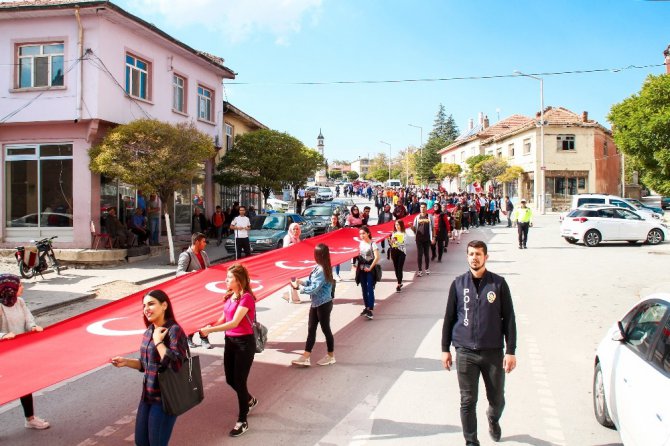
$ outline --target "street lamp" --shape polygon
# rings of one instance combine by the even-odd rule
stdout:
[[[420,131],[420,148],[419,146],[420,154],[420,158],[422,165],[423,163],[422,153],[423,139],[423,128],[420,126],[412,124],[407,124],[411,127],[418,128]]]
[[[383,141],[380,141],[380,143],[385,144],[389,146],[389,163],[388,161],[389,169],[389,176],[388,178],[390,181],[391,177],[391,156],[392,156],[391,152],[392,148],[391,144]]]
[[[543,83],[543,78],[523,73],[515,69],[513,75],[528,77],[540,81],[540,98],[541,104],[540,131],[541,137],[540,146],[540,173],[539,177],[540,187],[540,211],[543,216],[546,212],[545,205],[545,168],[544,157],[545,153],[544,142],[544,106]],[[536,180],[535,191],[537,197],[538,185]]]

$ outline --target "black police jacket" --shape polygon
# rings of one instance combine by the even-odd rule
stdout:
[[[474,350],[501,349],[505,346],[507,354],[515,354],[516,344],[516,326],[513,305],[509,288],[504,278],[489,271],[485,272],[477,290],[470,271],[453,280],[449,293],[442,334],[442,352],[448,352],[452,343],[456,347],[462,347]]]

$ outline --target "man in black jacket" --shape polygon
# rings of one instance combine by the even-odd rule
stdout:
[[[480,445],[477,436],[476,406],[480,373],[483,377],[489,404],[487,412],[490,437],[497,442],[502,437],[499,422],[505,404],[504,395],[504,373],[510,373],[516,366],[516,324],[512,300],[509,288],[504,278],[486,270],[485,264],[488,257],[486,243],[474,240],[467,245],[467,256],[469,271],[455,279],[451,285],[448,298],[442,333],[442,361],[445,368],[450,371],[452,365],[451,344],[456,347],[457,373],[461,397],[460,410],[461,421],[466,445],[475,446]]]

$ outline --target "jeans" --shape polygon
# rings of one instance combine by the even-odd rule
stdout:
[[[508,210],[507,213],[507,227],[511,227],[512,226],[512,222],[511,217],[512,211]]]
[[[422,270],[422,257],[425,258],[426,269],[429,269],[429,264],[430,260],[429,256],[430,248],[431,243],[429,239],[425,241],[416,241],[417,248],[418,270]]]
[[[239,410],[238,422],[246,422],[251,398],[247,388],[247,380],[255,355],[255,343],[254,336],[252,334],[240,336],[225,336],[224,361],[224,368],[227,384],[230,385],[237,394]]]
[[[149,403],[141,401],[139,405],[136,417],[135,436],[135,444],[138,446],[167,446],[169,442],[171,435],[177,416],[167,414],[164,411],[161,403]]]
[[[160,226],[160,217],[157,218],[153,217],[149,219],[149,220],[151,239],[151,243],[155,245],[159,244]]]
[[[215,227],[217,243],[219,246],[222,240],[223,232],[224,228],[222,224],[221,226],[217,227]]]
[[[360,281],[364,303],[365,307],[373,311],[375,302],[374,287],[375,283],[374,278],[374,271],[366,272],[360,269]]]
[[[528,235],[529,226],[529,222],[517,222],[517,223],[519,246],[526,246]]]
[[[310,308],[308,323],[308,334],[306,342],[305,351],[311,353],[315,343],[317,326],[320,324],[323,333],[326,339],[327,349],[328,353],[334,353],[334,338],[330,326],[330,317],[333,306],[333,301],[331,300],[319,306]]]
[[[403,280],[403,269],[406,258],[406,253],[405,253],[399,249],[391,249],[391,258],[394,266],[394,270],[398,285],[401,284]]]
[[[478,398],[478,389],[480,373],[484,381],[489,406],[486,413],[489,422],[498,422],[502,414],[505,405],[504,392],[504,385],[505,375],[503,367],[503,349],[473,351],[465,348],[456,348],[456,367],[461,397],[460,408],[460,414],[464,437],[467,444],[476,445],[480,444],[477,438],[477,423],[476,406]]]
[[[479,225],[478,215],[476,211],[470,211],[470,219],[472,222],[473,226],[478,227]]]
[[[340,272],[340,266],[339,264],[334,267],[333,268],[334,273],[339,276]]]
[[[447,239],[437,238],[436,243],[431,245],[431,250],[433,259],[436,255],[438,259],[438,261],[441,261],[444,252],[447,245]]]

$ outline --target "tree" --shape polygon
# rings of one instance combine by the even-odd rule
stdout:
[[[349,171],[348,173],[347,171],[347,176],[350,181],[353,181],[359,178],[359,174],[357,172],[353,171]]]
[[[322,156],[315,151],[307,148],[297,139],[286,133],[263,129],[241,135],[236,138],[233,148],[226,153],[217,166],[217,173],[214,178],[221,185],[232,186],[245,184],[258,187],[261,191],[266,202],[272,191],[279,188],[284,184],[289,184],[293,186],[304,183],[307,177],[323,166],[325,161]]]
[[[445,163],[439,163],[433,167],[433,172],[438,179],[448,178],[450,182],[455,178],[459,176],[462,170],[461,166],[459,164]]]
[[[500,158],[491,157],[474,165],[473,170],[473,175],[483,186],[487,181],[491,181],[494,189],[497,190],[499,183],[498,177],[504,174],[509,167],[506,161]]]
[[[496,178],[499,182],[504,183],[509,183],[515,181],[524,173],[524,169],[519,166],[509,166],[503,173]]]
[[[432,131],[430,132],[428,140],[422,149],[417,153],[417,173],[421,181],[432,181],[435,177],[433,170],[434,166],[440,162],[441,158],[438,151],[452,143],[458,136],[458,128],[452,115],[447,116],[444,105],[440,104],[439,109],[435,118]]]
[[[472,156],[464,160],[468,167],[466,174],[466,180],[470,183],[475,181],[479,181],[475,175],[474,170],[475,166],[483,161],[488,160],[493,158],[493,155],[487,155],[481,154],[479,155]]]
[[[171,124],[152,119],[140,119],[117,127],[110,131],[99,144],[89,149],[91,171],[121,180],[126,183],[132,184],[145,191],[155,191],[161,199],[169,236],[171,233],[169,216],[167,204],[173,199],[174,191],[187,187],[193,178],[202,168],[202,163],[215,155],[214,144],[211,136],[199,131],[193,123]],[[171,261],[175,262],[172,238],[168,237]]]
[[[626,162],[631,158],[631,163],[640,166],[640,179],[644,185],[664,195],[670,195],[670,75],[662,75],[656,76],[650,75],[646,79],[639,93],[635,94],[612,106],[607,118],[613,124],[613,137],[618,148],[627,155]]]
[[[336,180],[337,180],[341,179],[343,175],[341,171],[339,170],[335,170],[330,172],[330,178]]]

